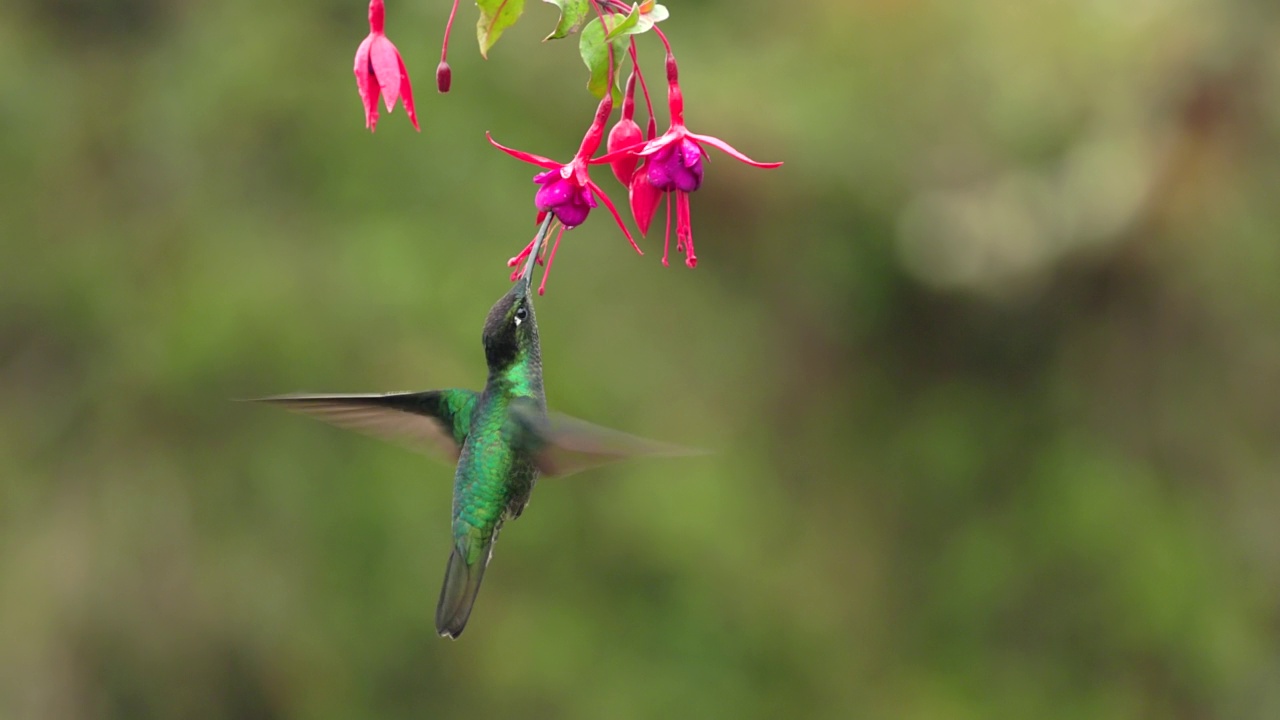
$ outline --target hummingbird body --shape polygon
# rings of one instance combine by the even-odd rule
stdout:
[[[420,392],[347,395],[296,394],[267,397],[259,400],[311,415],[343,427],[420,446],[426,441],[457,462],[454,480],[451,529],[452,547],[435,616],[439,635],[456,639],[466,626],[497,537],[505,521],[521,515],[539,475],[563,475],[638,454],[659,455],[689,454],[686,449],[638,438],[558,414],[548,415],[544,398],[539,340],[530,286],[534,261],[551,224],[549,216],[539,230],[522,277],[488,312],[482,336],[489,376],[482,392],[456,388]]]
[[[462,444],[455,475],[452,514],[453,546],[437,610],[437,629],[443,636],[456,637],[465,625],[500,529],[506,520],[518,517],[525,508],[539,473],[534,460],[527,425],[513,415],[513,406],[529,411],[534,417],[545,421],[546,411],[541,372],[540,349],[532,301],[520,283],[490,309],[483,336],[489,373],[485,388],[476,401],[466,439]]]

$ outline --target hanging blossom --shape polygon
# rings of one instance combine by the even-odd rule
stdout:
[[[415,129],[420,130],[414,107],[411,84],[406,68],[397,48],[384,34],[384,0],[371,0],[368,13],[370,32],[356,51],[354,69],[358,90],[365,109],[367,128],[374,132],[378,119],[378,100],[380,95],[389,113],[400,100]]]
[[[625,225],[614,204],[599,186],[590,178],[588,170],[592,156],[599,147],[604,136],[604,127],[612,111],[612,97],[607,92],[597,109],[594,121],[585,134],[577,153],[569,163],[562,164],[548,158],[503,146],[486,133],[490,143],[500,150],[520,160],[544,168],[544,172],[535,175],[533,180],[539,187],[535,195],[535,206],[538,211],[537,222],[542,222],[549,213],[561,223],[564,229],[571,229],[583,223],[593,208],[597,207],[596,198],[600,200],[610,212],[630,244],[639,254],[643,254]],[[526,257],[530,247],[510,262],[513,266]],[[551,252],[558,246],[559,236]]]
[[[719,138],[690,132],[684,124],[684,106],[675,57],[667,44],[666,63],[670,127],[662,136],[649,138],[645,143],[612,150],[594,162],[608,162],[618,171],[618,163],[625,158],[643,159],[644,165],[630,175],[624,183],[628,185],[631,210],[641,233],[646,234],[659,204],[665,198],[667,205],[667,227],[662,263],[668,265],[672,194],[675,198],[677,220],[677,251],[685,254],[685,264],[692,269],[697,263],[692,234],[689,194],[698,190],[702,184],[704,172],[703,161],[708,155],[703,145],[710,145],[738,160],[754,167],[770,169],[782,166],[781,162],[764,163],[753,160]],[[629,84],[628,92],[633,93],[635,88]],[[665,45],[667,40],[658,32]]]

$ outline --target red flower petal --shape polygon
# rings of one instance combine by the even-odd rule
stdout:
[[[359,46],[355,55],[354,67],[354,71],[357,76],[361,75],[362,71],[367,71],[368,65],[370,47],[374,36],[369,34],[362,42]]]
[[[648,181],[648,173],[643,168],[633,173],[629,187],[629,200],[633,216],[642,235],[646,235],[662,198],[663,194]]]
[[[783,162],[772,162],[768,163],[755,161],[734,148],[732,146],[716,137],[689,133],[688,136],[697,142],[707,144],[717,148],[734,158],[749,165],[759,168],[771,169],[781,166]]]
[[[366,127],[373,131],[376,126],[379,117],[378,106],[378,90],[376,79],[370,72],[357,76],[357,82],[366,115]]]
[[[376,35],[370,50],[370,60],[379,85],[381,89],[382,97],[388,112],[392,110],[399,97],[401,86],[400,66],[401,66],[399,54],[393,43],[384,35]]]
[[[376,78],[370,70],[369,63],[369,54],[374,36],[370,34],[359,46],[355,56],[354,73],[356,78],[358,91],[365,110],[366,120],[366,127],[373,131],[378,120],[377,102],[379,91]]]
[[[401,76],[400,95],[405,109],[415,129],[420,132],[419,124],[417,119],[409,76],[402,59],[398,54],[397,59]]]
[[[486,131],[486,136],[488,140],[494,147],[522,161],[542,167],[551,170],[559,170],[563,165],[547,158],[504,146],[493,139],[490,133]]]

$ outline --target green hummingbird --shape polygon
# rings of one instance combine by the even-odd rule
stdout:
[[[456,461],[452,509],[452,547],[436,612],[436,629],[441,636],[457,639],[466,626],[499,532],[505,521],[521,516],[538,476],[564,475],[635,455],[688,455],[688,449],[643,439],[545,410],[539,339],[531,290],[533,265],[550,226],[549,216],[539,230],[522,277],[491,307],[481,333],[489,375],[483,391],[450,389],[382,394],[293,394],[261,398],[257,400],[301,412],[343,427],[417,446],[426,441]]]

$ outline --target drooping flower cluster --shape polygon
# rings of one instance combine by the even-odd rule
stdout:
[[[666,58],[670,126],[662,136],[653,137],[652,113],[648,141],[615,149],[598,160],[612,164],[621,181],[628,186],[630,205],[636,223],[642,235],[646,235],[659,205],[665,196],[667,204],[667,232],[664,242],[663,265],[669,265],[669,254],[671,199],[675,197],[677,221],[677,251],[685,254],[685,264],[691,268],[696,267],[697,256],[694,248],[689,201],[689,194],[698,190],[702,185],[704,174],[703,160],[708,156],[703,144],[712,146],[753,167],[769,169],[779,167],[781,162],[766,163],[755,161],[717,137],[690,133],[685,125],[683,96],[679,83],[677,62],[668,44]],[[640,162],[645,163],[628,176],[626,161]],[[629,120],[624,116],[620,123]]]
[[[635,250],[641,252],[605,193],[587,176],[587,165],[608,163],[618,181],[627,187],[631,212],[642,235],[646,236],[660,204],[665,199],[668,212],[662,264],[669,265],[671,205],[674,198],[677,230],[677,251],[685,255],[685,265],[694,269],[698,261],[693,240],[689,195],[701,188],[708,145],[754,167],[769,169],[781,166],[780,162],[767,163],[755,161],[717,137],[691,133],[684,123],[684,103],[676,59],[665,36],[657,29],[666,49],[667,96],[670,126],[664,134],[656,136],[656,124],[639,66],[635,61],[635,42],[631,41],[633,72],[628,80],[620,120],[610,129],[606,155],[590,159],[600,142],[603,125],[612,109],[611,93],[606,92],[593,123],[572,163],[565,165],[496,144],[503,152],[549,169],[533,179],[540,187],[534,198],[539,220],[549,211],[568,229],[581,224],[595,205],[592,193],[605,202]],[[646,140],[634,119],[636,80],[644,87],[649,113],[649,132]],[[525,258],[524,252],[510,261],[514,263]]]
[[[717,137],[693,133],[685,126],[683,98],[676,59],[666,35],[656,25],[669,16],[666,8],[650,0],[631,5],[621,0],[589,0],[575,3],[553,3],[561,8],[561,21],[548,39],[563,38],[581,29],[580,52],[592,76],[587,86],[603,98],[576,154],[567,164],[504,146],[489,138],[490,143],[508,154],[544,169],[532,178],[537,187],[534,200],[539,222],[550,216],[560,230],[548,252],[546,242],[539,246],[539,255],[547,255],[541,292],[564,231],[582,225],[599,202],[605,204],[636,253],[643,254],[606,192],[589,177],[590,165],[608,163],[617,180],[627,189],[630,211],[641,234],[646,236],[659,207],[665,202],[667,212],[662,263],[668,266],[673,202],[676,220],[677,252],[684,254],[687,267],[696,267],[698,259],[694,248],[689,195],[702,187],[709,145],[752,167],[775,168],[783,164],[756,162]],[[355,75],[369,130],[376,129],[379,97],[389,111],[400,101],[415,128],[419,128],[407,69],[396,47],[384,34],[384,0],[369,0],[369,33],[355,55]],[[653,104],[639,64],[636,37],[652,29],[665,48],[669,128],[658,136]],[[478,31],[481,53],[485,55],[501,34],[518,19],[523,6],[500,0],[475,0],[481,14]],[[618,67],[629,58],[632,68],[623,95],[621,117],[608,132],[605,155],[593,158],[605,137],[605,128],[613,109]],[[455,0],[446,27],[436,79],[439,92],[449,92],[453,74],[447,60],[449,36],[459,3]],[[645,133],[635,119],[637,85],[642,91],[648,116]],[[513,266],[526,259],[533,250],[534,242],[508,263]],[[586,21],[591,11],[598,17]]]
[[[607,92],[597,107],[595,118],[584,136],[577,153],[569,163],[562,164],[547,158],[507,147],[496,142],[491,135],[486,134],[491,144],[515,158],[542,167],[545,171],[534,176],[533,181],[540,186],[535,195],[535,205],[539,224],[549,212],[559,221],[564,229],[571,229],[583,223],[591,210],[596,207],[596,196],[605,204],[625,236],[637,253],[643,254],[634,240],[613,203],[600,187],[589,176],[589,165],[604,136],[604,127],[612,113],[612,96]],[[547,263],[547,273],[559,242],[559,235]],[[516,265],[526,256],[522,253],[509,261],[509,265]],[[545,291],[545,273],[544,282],[538,292]]]

